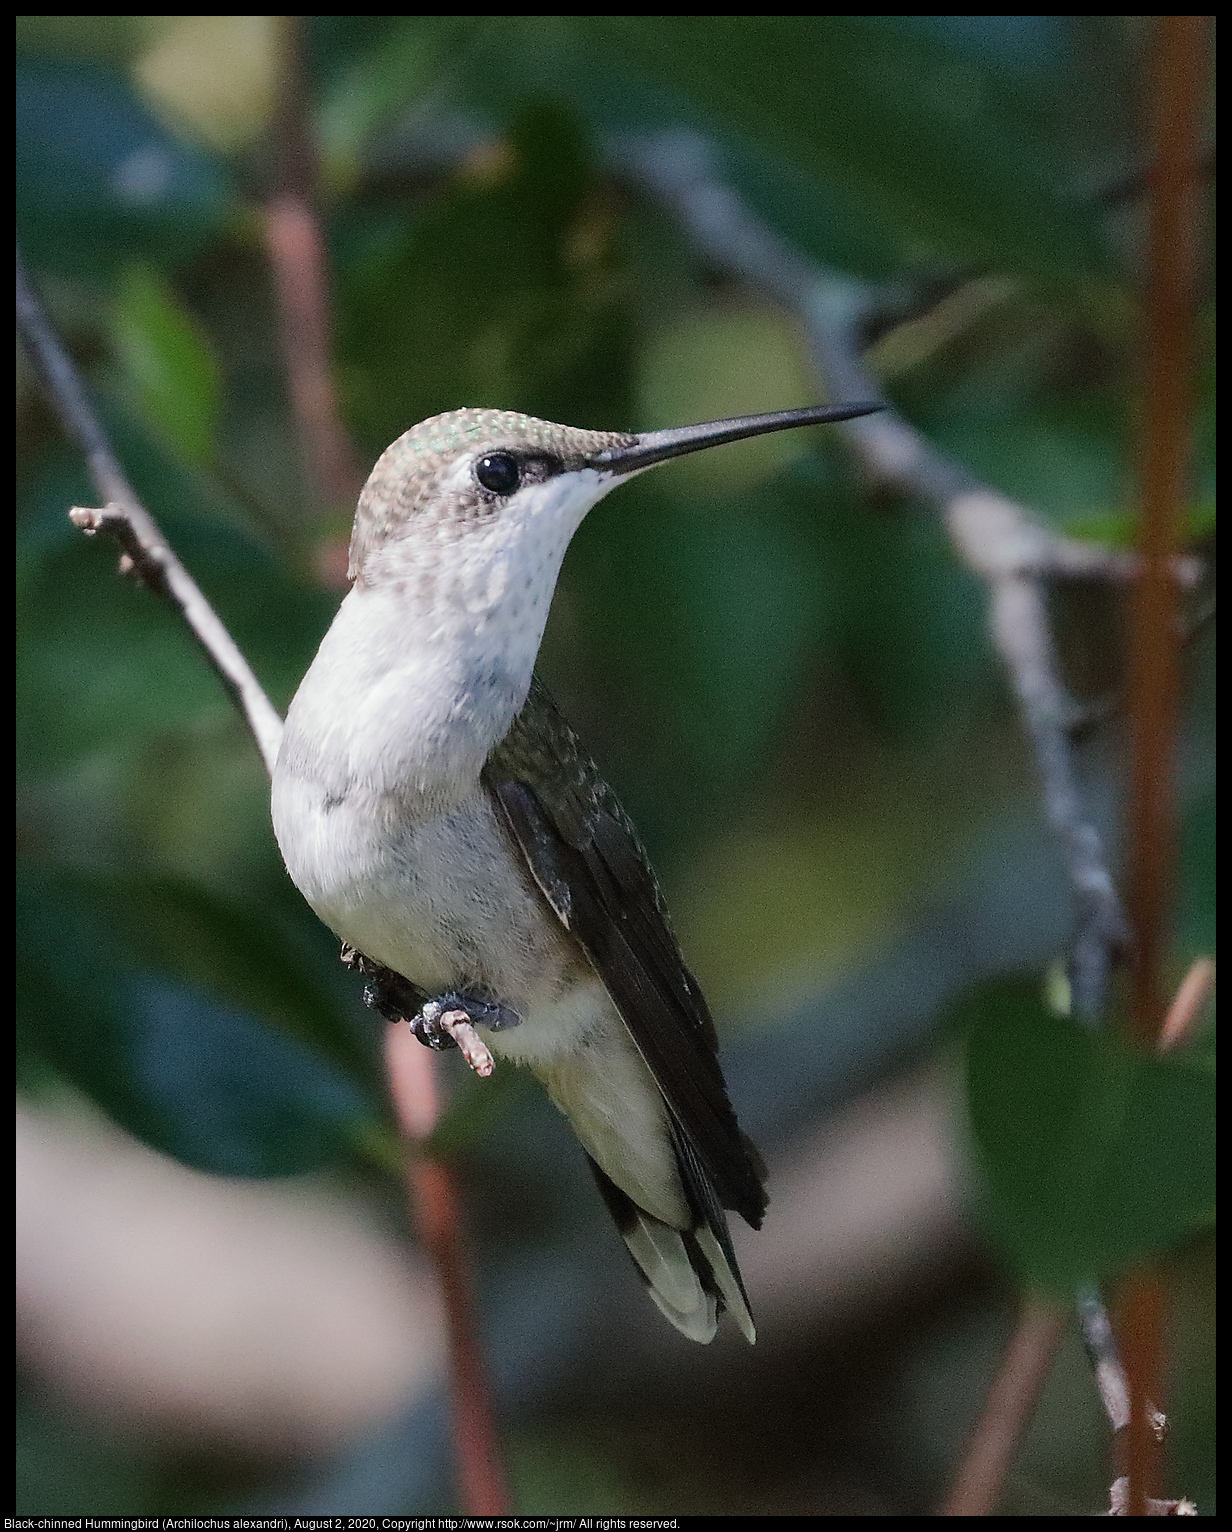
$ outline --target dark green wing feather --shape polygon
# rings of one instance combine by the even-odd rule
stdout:
[[[499,806],[547,902],[588,955],[658,1083],[670,1110],[681,1175],[697,1214],[728,1244],[721,1206],[738,1211],[754,1227],[760,1226],[766,1203],[760,1160],[738,1127],[718,1062],[716,1031],[703,995],[685,964],[669,924],[661,891],[630,820],[537,677],[524,707],[485,767],[484,784]]]

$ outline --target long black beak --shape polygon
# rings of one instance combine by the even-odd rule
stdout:
[[[885,407],[877,402],[845,405],[812,406],[643,433],[636,436],[630,445],[606,449],[589,459],[590,466],[626,474],[687,453],[761,434],[804,426],[844,421],[879,411]]]

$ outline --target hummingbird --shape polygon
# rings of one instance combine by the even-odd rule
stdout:
[[[349,589],[291,704],[272,780],[273,828],[290,878],[354,963],[378,979],[365,998],[388,1016],[403,1016],[427,1046],[462,1045],[530,1069],[577,1134],[606,1205],[657,1307],[688,1339],[708,1343],[726,1310],[751,1344],[755,1329],[725,1215],[734,1210],[757,1229],[767,1206],[764,1165],[738,1124],[718,1061],[715,1023],[672,931],[662,892],[634,826],[534,671],[548,611],[568,544],[592,506],[624,481],[674,457],[762,433],[860,417],[879,405],[813,406],[638,434],[577,429],[502,410],[466,408],[431,417],[404,433],[379,458],[360,496],[349,551]]]

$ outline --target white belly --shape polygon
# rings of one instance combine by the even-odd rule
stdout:
[[[498,1001],[519,1013],[519,1026],[485,1034],[493,1053],[539,1073],[556,1105],[570,1118],[585,1147],[618,1185],[654,1215],[679,1228],[689,1221],[668,1136],[663,1100],[626,1027],[593,969],[544,901],[483,788],[445,815],[409,822],[354,792],[338,803],[305,779],[276,772],[273,799],[274,826],[290,875],[318,916],[345,941],[434,996],[453,991]]]
[[[277,774],[272,804],[275,832],[291,877],[316,913],[338,935],[368,957],[398,972],[431,996],[456,991],[499,1001],[520,1014],[522,1026],[489,1039],[498,1053],[528,1064],[541,1064],[573,1047],[596,1026],[613,1019],[624,1030],[601,984],[542,897],[483,788],[448,813],[411,822],[355,792],[339,804],[305,779]]]

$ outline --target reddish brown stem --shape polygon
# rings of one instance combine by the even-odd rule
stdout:
[[[1169,1052],[1179,1046],[1190,1037],[1201,1015],[1207,997],[1215,981],[1216,965],[1212,959],[1198,958],[1192,965],[1170,1007],[1158,1040],[1158,1052]]]
[[[1179,707],[1179,611],[1170,566],[1182,533],[1191,438],[1199,236],[1199,117],[1205,79],[1205,17],[1160,16],[1154,22],[1151,91],[1150,241],[1146,320],[1139,546],[1141,570],[1134,601],[1130,646],[1130,782],[1128,908],[1133,935],[1128,1031],[1141,1048],[1154,1049],[1164,1021],[1166,966],[1170,953],[1176,843],[1175,765]],[[1123,1346],[1131,1400],[1126,1450],[1127,1513],[1142,1516],[1159,1493],[1161,1446],[1149,1420],[1149,1400],[1161,1397],[1165,1297],[1160,1279],[1147,1271],[1133,1275],[1123,1297]]]
[[[435,1267],[445,1310],[450,1366],[452,1437],[457,1463],[459,1494],[463,1509],[473,1515],[499,1515],[508,1512],[510,1503],[502,1465],[461,1230],[460,1200],[451,1168],[424,1152],[423,1141],[437,1123],[438,1105],[433,1059],[404,1024],[393,1024],[386,1032],[387,1073],[407,1154],[407,1182],[416,1230]]]
[[[1064,1309],[1030,1298],[1024,1301],[1014,1332],[974,1430],[960,1470],[939,1514],[952,1516],[993,1514],[1005,1481],[1063,1338],[1067,1317]]]
[[[1139,531],[1140,577],[1134,592],[1131,638],[1129,718],[1131,754],[1129,909],[1133,931],[1131,1026],[1136,1041],[1152,1049],[1163,1021],[1175,857],[1175,763],[1179,683],[1178,590],[1169,570],[1182,533],[1192,430],[1195,312],[1198,260],[1198,130],[1203,67],[1204,18],[1171,16],[1157,19],[1152,101],[1151,236],[1146,316],[1144,441],[1142,451]]]
[[[275,116],[275,185],[263,211],[265,241],[275,286],[282,348],[292,406],[311,489],[322,507],[351,506],[362,485],[349,438],[342,422],[331,368],[327,250],[313,202],[316,190],[316,155],[309,124],[302,16],[279,18],[280,35],[278,100]]]
[[[275,285],[280,324],[280,337],[291,400],[311,485],[319,501],[326,506],[352,505],[362,485],[347,435],[342,427],[329,359],[326,252],[318,221],[308,201],[298,193],[284,192],[272,197],[263,210],[265,239]]]
[[[475,1515],[502,1515],[511,1508],[496,1439],[495,1422],[478,1335],[478,1324],[467,1275],[467,1264],[461,1239],[459,1198],[452,1171],[443,1163],[420,1154],[409,1161],[408,1176],[419,1234],[435,1263],[446,1313],[450,1356],[454,1446],[457,1457],[458,1483],[463,1509]]]
[[[1149,1515],[1148,1503],[1161,1497],[1164,1433],[1157,1426],[1152,1400],[1159,1398],[1164,1369],[1164,1334],[1166,1315],[1166,1292],[1162,1277],[1148,1268],[1133,1272],[1122,1290],[1118,1328],[1122,1338],[1122,1353],[1130,1391],[1130,1419],[1123,1438],[1121,1471],[1127,1478],[1126,1515],[1139,1516]]]

